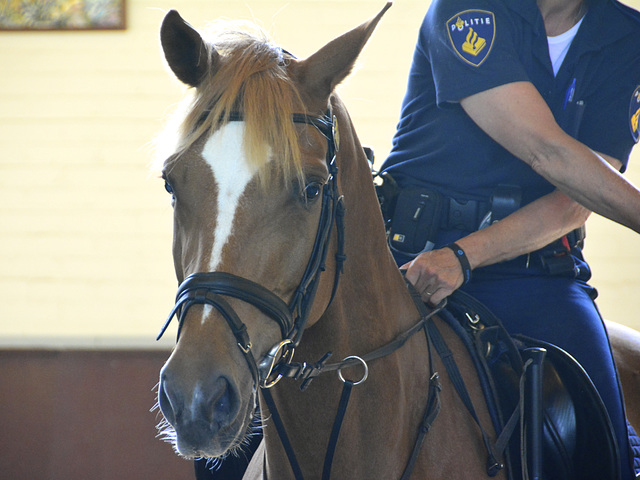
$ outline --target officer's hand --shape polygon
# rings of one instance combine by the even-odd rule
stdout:
[[[412,283],[422,297],[423,301],[436,305],[462,285],[464,279],[461,265],[450,248],[444,248],[423,253],[410,262],[400,267],[407,270],[405,275],[408,281]]]

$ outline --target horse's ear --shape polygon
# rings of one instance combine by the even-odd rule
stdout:
[[[383,9],[374,17],[352,30],[344,34],[330,42],[308,58],[299,62],[297,75],[300,82],[305,85],[308,93],[314,96],[327,97],[340,82],[349,75],[358,56],[384,14],[391,7],[393,2],[387,2]]]
[[[161,42],[165,57],[171,69],[180,81],[195,88],[201,82],[216,54],[215,50],[210,51],[199,33],[185,21],[174,9],[167,13],[162,23],[160,35]]]

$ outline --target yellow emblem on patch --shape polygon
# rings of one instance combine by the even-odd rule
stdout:
[[[465,41],[462,45],[463,51],[472,55],[475,57],[483,50],[486,45],[486,40],[478,35],[472,28],[469,28],[469,33],[468,33]]]
[[[633,138],[636,143],[640,140],[640,86],[638,86],[633,93],[631,99],[629,107],[629,122],[631,133]]]
[[[459,13],[450,18],[447,22],[446,26],[449,37],[454,50],[459,57],[466,62],[476,67],[482,64],[488,56],[491,50],[495,36],[495,17],[492,12],[481,10],[468,10]]]

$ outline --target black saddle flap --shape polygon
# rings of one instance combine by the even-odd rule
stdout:
[[[481,379],[487,378],[488,387],[483,387],[497,432],[501,432],[506,421],[517,407],[520,400],[519,383],[523,365],[520,352],[533,347],[547,349],[544,364],[543,405],[544,412],[543,429],[543,457],[544,480],[615,480],[620,478],[620,463],[617,445],[612,425],[601,398],[588,375],[576,360],[563,350],[551,344],[522,336],[510,337],[497,317],[479,301],[463,292],[457,290],[449,299],[448,308],[458,325],[453,327],[470,349]],[[509,442],[506,461],[511,479],[521,479],[520,434],[518,428]],[[491,412],[492,406],[498,412]]]
[[[612,424],[602,400],[589,376],[579,363],[569,354],[555,345],[527,337],[515,335],[514,338],[521,348],[538,347],[546,349],[544,372],[543,399],[545,416],[544,421],[544,461],[549,467],[545,469],[545,479],[554,480],[574,479],[583,480],[621,479],[620,461],[617,443]]]

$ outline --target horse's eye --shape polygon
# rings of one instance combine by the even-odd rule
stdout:
[[[322,184],[318,182],[311,182],[305,186],[303,193],[304,200],[307,202],[311,202],[320,196],[322,189]]]
[[[173,187],[165,180],[165,185],[164,183],[165,190],[169,193],[173,195],[174,193]]]

